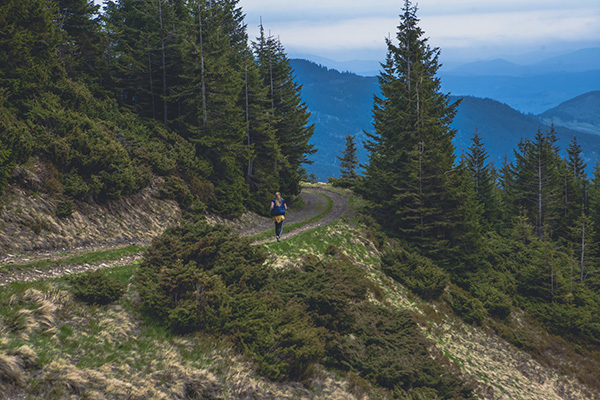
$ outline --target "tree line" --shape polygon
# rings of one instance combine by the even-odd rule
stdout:
[[[114,199],[141,190],[158,177],[164,179],[163,194],[175,198],[188,209],[209,209],[222,215],[238,216],[247,208],[264,213],[264,204],[273,192],[280,191],[291,197],[298,195],[307,157],[316,150],[308,143],[314,129],[308,122],[309,115],[282,43],[261,28],[260,36],[249,43],[243,13],[236,0],[129,0],[107,1],[103,10],[87,0],[35,0],[24,2],[10,0],[0,5],[0,41],[4,50],[0,60],[0,191],[15,174],[15,167],[26,164],[32,155],[41,160],[49,191],[71,198],[86,200]]]

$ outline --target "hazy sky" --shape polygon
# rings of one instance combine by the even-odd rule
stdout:
[[[442,48],[442,60],[448,62],[498,58],[503,57],[515,62],[528,60],[533,52],[538,59],[548,56],[588,47],[600,47],[600,0],[423,0],[418,3],[418,17],[431,46]],[[267,32],[279,37],[290,57],[314,55],[339,61],[356,60],[382,60],[386,51],[384,38],[389,35],[395,36],[404,0],[240,0],[239,4],[245,12],[250,38],[257,37],[260,17]]]

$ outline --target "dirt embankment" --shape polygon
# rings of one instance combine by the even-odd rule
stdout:
[[[160,234],[168,227],[178,222],[181,217],[181,210],[175,201],[159,199],[157,189],[149,188],[139,193],[117,201],[113,201],[100,205],[80,203],[75,206],[72,215],[63,218],[56,216],[57,201],[46,194],[32,195],[15,186],[11,186],[0,199],[0,265],[12,264],[23,258],[42,256],[62,251],[90,250],[136,243],[147,243]]]

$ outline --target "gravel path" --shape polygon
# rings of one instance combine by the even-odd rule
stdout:
[[[1,265],[14,265],[14,268],[0,271],[0,286],[19,281],[25,282],[58,277],[65,275],[90,271],[97,269],[129,264],[142,259],[142,254],[132,254],[119,259],[92,264],[57,264],[49,267],[36,269],[32,268],[20,269],[17,265],[42,260],[59,260],[93,251],[106,250],[111,248],[89,248],[78,250],[68,254],[48,252],[30,255],[26,258],[0,260]],[[298,210],[289,209],[285,221],[283,238],[288,238],[317,227],[328,224],[343,216],[351,213],[346,197],[328,189],[315,187],[304,188],[301,194],[305,204],[303,208]],[[259,217],[255,216],[245,216],[234,222],[228,222],[236,232],[243,236],[249,236],[274,229],[272,220],[267,217]],[[316,221],[292,230],[286,230],[286,226],[309,220],[323,213],[329,201],[324,196],[330,197],[333,201],[333,208],[325,215]],[[273,237],[253,244],[260,244],[275,241]],[[214,218],[212,222],[226,222]]]

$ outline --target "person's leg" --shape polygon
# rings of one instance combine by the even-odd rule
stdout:
[[[277,238],[277,240],[279,240],[282,232],[283,221],[279,222],[276,222],[275,225],[275,234]]]

